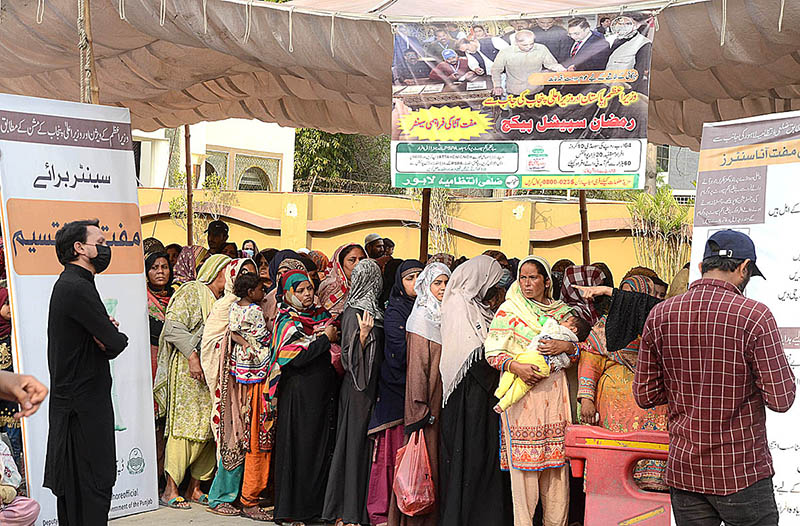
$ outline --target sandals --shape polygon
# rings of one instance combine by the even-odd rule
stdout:
[[[204,506],[208,506],[209,504],[209,498],[208,494],[203,494],[197,499],[191,499],[191,502],[194,503]]]
[[[240,515],[240,511],[230,503],[223,503],[215,507],[208,507],[207,510],[208,512],[222,516],[234,517]]]
[[[159,498],[160,505],[174,509],[183,510],[187,510],[191,509],[191,505],[180,495],[176,497],[165,501],[163,497]]]
[[[265,522],[269,522],[273,520],[273,513],[265,510],[257,506],[252,507],[246,507],[241,510],[240,514],[244,517],[257,521]]]

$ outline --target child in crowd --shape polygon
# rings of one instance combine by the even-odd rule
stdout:
[[[234,294],[241,299],[231,305],[229,316],[229,327],[232,335],[233,347],[231,354],[231,373],[237,382],[245,384],[258,383],[266,380],[271,354],[271,332],[265,320],[264,313],[260,305],[265,296],[264,284],[263,279],[256,274],[245,273],[238,276],[234,283]]]
[[[18,490],[22,482],[22,478],[18,470],[10,449],[4,440],[0,439],[0,523],[4,526],[32,526],[38,517],[40,510],[39,504],[33,499],[18,495]]]
[[[520,363],[535,365],[541,375],[548,376],[560,370],[566,369],[572,362],[567,354],[563,353],[553,356],[542,355],[538,350],[538,346],[541,340],[550,339],[577,342],[585,340],[591,331],[591,327],[588,322],[574,314],[566,317],[559,323],[552,318],[541,319],[542,328],[539,334],[530,341],[525,352],[518,355],[514,360]],[[502,376],[494,395],[501,400],[494,408],[495,412],[501,413],[508,409],[512,404],[520,400],[530,389],[528,385],[511,372],[505,371]]]

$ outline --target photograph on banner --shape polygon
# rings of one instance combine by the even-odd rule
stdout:
[[[509,20],[478,20],[447,23],[407,23],[394,25],[392,144],[392,184],[397,187],[622,189],[644,187],[649,79],[654,21],[651,12],[626,12],[619,14]]]
[[[702,135],[696,197],[690,273],[692,281],[700,278],[700,265],[708,237],[721,230],[732,229],[748,234],[755,244],[758,267],[766,277],[750,279],[744,295],[766,304],[775,317],[788,360],[796,376],[800,370],[800,246],[786,233],[800,230],[800,195],[797,191],[797,174],[800,169],[800,112],[788,112],[726,122],[704,124]],[[781,414],[767,411],[767,430],[775,474],[773,480],[781,525],[800,526],[800,441],[797,437],[796,426],[800,406],[796,403],[789,411]]]
[[[48,355],[48,307],[54,285],[64,269],[56,254],[55,239],[58,230],[71,221],[96,219],[112,255],[109,267],[92,278],[108,315],[119,321],[119,330],[129,338],[127,348],[109,363],[112,382],[109,394],[113,416],[113,443],[115,458],[107,441],[103,441],[104,450],[92,452],[117,470],[109,514],[111,518],[157,509],[158,505],[157,467],[148,315],[141,228],[129,109],[116,108],[0,94],[0,182],[4,246],[12,319],[12,353],[14,371],[32,375],[52,389],[38,413],[22,421],[24,443],[22,468],[29,496],[42,506],[36,526],[54,525],[58,521],[56,496],[44,484],[52,400],[64,395],[51,388]],[[100,402],[91,416],[94,426],[103,414]],[[103,436],[100,428],[93,430],[93,438]]]

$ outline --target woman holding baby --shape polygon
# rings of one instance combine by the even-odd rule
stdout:
[[[565,429],[572,418],[567,381],[563,370],[556,366],[535,365],[521,355],[537,351],[554,365],[560,360],[551,359],[564,354],[574,363],[580,354],[576,342],[542,338],[533,350],[528,348],[532,341],[537,342],[544,326],[551,320],[561,323],[572,317],[572,309],[564,303],[552,299],[552,284],[549,264],[542,258],[530,256],[520,262],[517,281],[513,283],[491,324],[485,346],[487,362],[502,373],[510,372],[530,388],[519,400],[512,403],[500,414],[501,430],[501,469],[510,471],[514,512],[514,526],[530,526],[538,501],[542,499],[544,526],[562,526],[566,523],[569,505],[569,474],[564,445]]]

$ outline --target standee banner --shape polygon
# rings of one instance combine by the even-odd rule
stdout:
[[[570,189],[630,189],[643,187],[646,159],[648,93],[653,27],[651,14],[643,12],[627,12],[606,17],[543,18],[506,21],[494,20],[427,25],[395,24],[393,72],[392,155],[393,186],[403,188]]]
[[[692,280],[700,277],[699,265],[707,239],[715,232],[724,229],[734,229],[748,234],[755,243],[759,267],[767,279],[752,278],[747,286],[746,295],[766,304],[774,315],[780,330],[787,357],[796,376],[800,365],[800,249],[794,237],[800,229],[800,196],[797,191],[797,175],[800,171],[800,112],[774,114],[729,122],[705,124],[702,136],[697,187],[691,266]],[[767,430],[775,471],[774,483],[782,526],[800,525],[800,436],[797,431],[797,422],[800,415],[800,400],[784,415],[767,410]]]
[[[111,363],[113,380],[112,399],[114,405],[118,479],[114,488],[110,516],[114,518],[158,508],[154,422],[149,337],[141,231],[129,112],[125,109],[0,94],[0,193],[2,197],[3,231],[14,333],[12,340],[15,370],[33,375],[49,386],[47,351],[48,304],[55,281],[63,268],[55,255],[55,233],[65,223],[81,219],[98,219],[112,252],[111,266],[96,278],[96,285],[109,313],[114,316],[129,339],[128,348]],[[48,400],[35,415],[23,421],[25,469],[30,495],[42,505],[37,526],[57,526],[56,500],[49,489],[42,488],[48,431]]]

